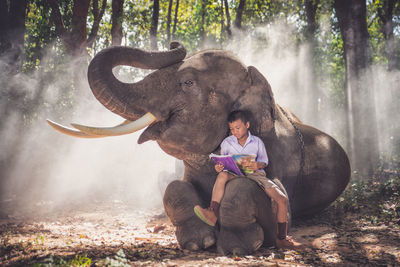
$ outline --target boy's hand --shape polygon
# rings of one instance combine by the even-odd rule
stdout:
[[[217,163],[215,166],[215,168],[216,172],[220,173],[224,168],[224,165],[221,163]]]
[[[246,160],[242,162],[242,166],[246,169],[252,171],[257,171],[257,170],[265,168],[265,163],[261,162],[259,162]]]

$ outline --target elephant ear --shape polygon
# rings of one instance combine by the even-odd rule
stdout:
[[[275,117],[275,103],[272,91],[270,85],[264,76],[253,66],[248,66],[248,74],[251,81],[250,87],[245,90],[243,94],[239,97],[234,106],[234,109],[239,109],[247,111],[249,113],[251,119],[250,122],[250,131],[256,135],[260,135],[265,134],[269,132],[273,129],[274,125]]]

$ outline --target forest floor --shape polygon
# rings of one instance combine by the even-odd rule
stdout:
[[[323,213],[311,219],[297,221],[290,232],[292,236],[311,247],[301,252],[271,248],[262,248],[253,255],[241,257],[233,256],[220,256],[213,248],[207,251],[193,252],[180,249],[177,244],[172,226],[161,210],[144,211],[132,210],[120,203],[98,205],[88,210],[72,211],[29,219],[8,218],[0,220],[0,265],[23,266],[31,265],[44,266],[81,266],[87,264],[98,266],[128,266],[133,265],[172,266],[308,266],[336,265],[341,266],[400,266],[400,225],[393,223],[375,223],[360,214],[348,214],[339,221],[326,221]]]
[[[262,248],[252,255],[239,257],[235,255],[222,256],[218,254],[214,248],[204,251],[194,252],[180,249],[175,238],[174,229],[162,209],[144,210],[133,209],[121,201],[115,201],[111,203],[94,203],[56,211],[52,211],[50,203],[41,203],[47,212],[40,214],[27,211],[16,213],[3,207],[3,214],[0,219],[0,266],[190,266],[400,266],[400,233],[399,172],[389,173],[383,184],[375,179],[365,183],[352,183],[346,190],[329,208],[312,218],[295,220],[290,233],[295,239],[309,246],[306,250],[299,252],[288,250],[279,250],[275,248]]]

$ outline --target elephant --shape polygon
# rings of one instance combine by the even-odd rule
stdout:
[[[199,51],[187,56],[185,48],[181,43],[173,41],[168,51],[148,51],[133,47],[113,46],[100,51],[91,61],[88,68],[88,81],[94,96],[108,109],[127,120],[123,124],[108,128],[99,128],[73,124],[74,129],[49,121],[54,128],[66,134],[78,137],[95,138],[127,134],[146,127],[138,140],[139,144],[154,139],[163,151],[184,162],[184,174],[182,180],[172,181],[166,188],[163,199],[165,211],[175,228],[177,241],[182,248],[194,251],[215,247],[222,254],[251,254],[261,247],[273,245],[276,235],[276,220],[270,199],[254,181],[241,177],[233,179],[227,183],[219,211],[219,227],[212,227],[199,220],[193,211],[194,205],[208,206],[217,174],[209,157],[209,153],[218,153],[221,141],[229,135],[227,117],[232,110],[244,110],[251,115],[250,132],[261,138],[267,149],[269,163],[266,169],[267,176],[278,180],[290,199],[291,217],[309,216],[320,212],[332,203],[345,189],[350,179],[350,163],[344,150],[334,138],[319,130],[303,123],[291,112],[276,103],[269,83],[256,67],[244,65],[232,52],[220,49],[210,49]],[[121,82],[113,74],[112,69],[120,64],[138,68],[155,70],[139,81],[132,83]]]

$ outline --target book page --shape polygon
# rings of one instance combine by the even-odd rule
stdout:
[[[256,155],[254,154],[233,154],[232,156],[242,173],[249,174],[254,173],[254,171],[244,168],[242,164],[245,161],[250,161],[254,162],[256,159]]]

